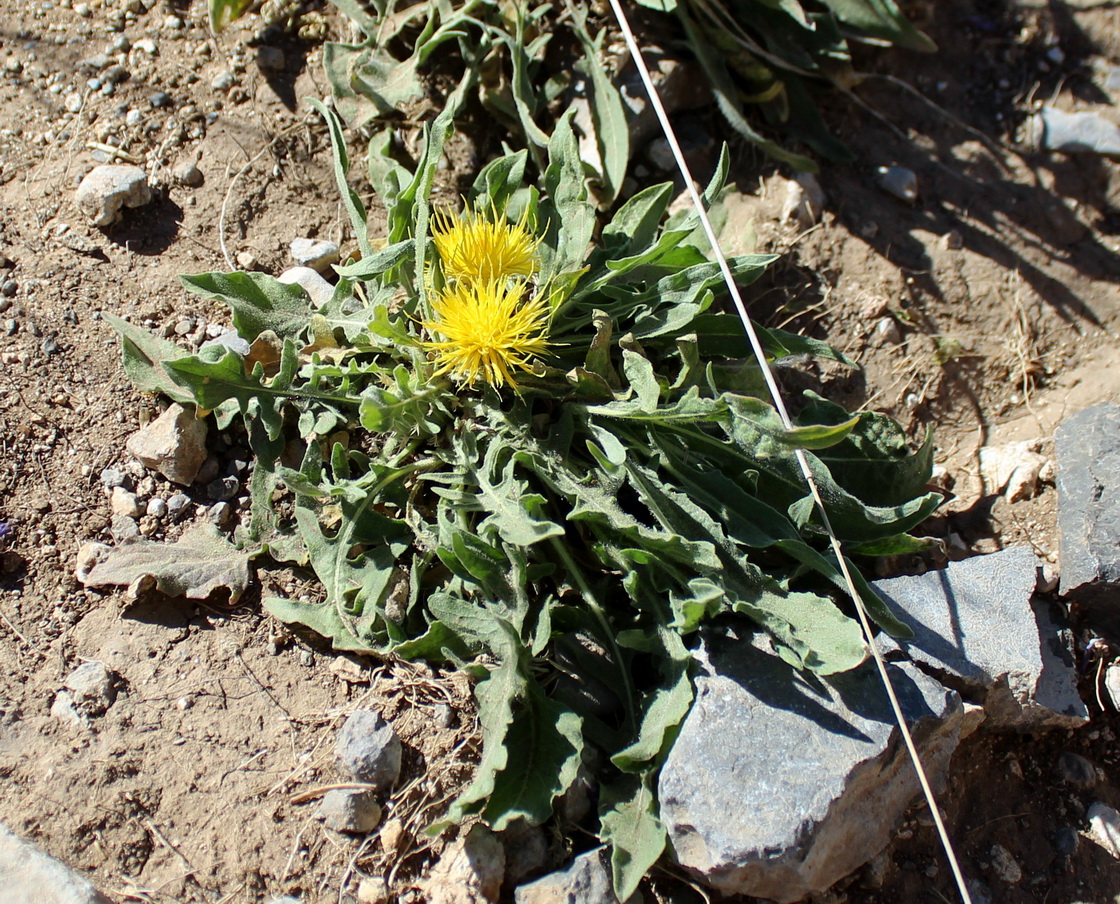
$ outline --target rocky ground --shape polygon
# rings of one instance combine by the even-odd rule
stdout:
[[[238,433],[208,432],[201,476],[183,487],[137,463],[124,444],[163,410],[160,401],[136,393],[120,368],[117,337],[101,317],[108,312],[194,347],[221,334],[228,314],[181,289],[179,274],[250,267],[277,273],[293,265],[293,239],[348,240],[329,166],[325,132],[300,98],[326,96],[319,39],[344,32],[334,15],[273,7],[212,38],[200,3],[8,1],[0,46],[0,823],[82,873],[117,901],[255,902],[290,893],[304,902],[428,900],[455,886],[456,850],[422,832],[469,775],[477,741],[468,683],[428,667],[348,658],[288,634],[259,612],[260,594],[313,598],[317,588],[287,570],[265,570],[237,604],[142,598],[80,585],[73,573],[87,541],[115,544],[130,534],[173,540],[198,521],[228,532],[244,513],[242,484],[250,465]],[[855,152],[855,163],[822,168],[819,207],[805,221],[789,214],[790,175],[737,143],[726,234],[734,250],[776,250],[784,256],[752,294],[758,318],[828,339],[864,366],[857,375],[826,367],[785,372],[790,389],[810,382],[841,403],[886,410],[919,434],[934,427],[946,513],[930,525],[954,560],[1020,543],[1058,566],[1053,430],[1067,413],[1120,395],[1117,361],[1120,177],[1112,157],[1040,148],[1036,115],[1046,106],[1117,122],[1120,13],[1107,4],[952,1],[911,10],[942,48],[938,56],[876,55],[873,64],[917,89],[874,77],[860,85],[859,102],[835,95],[826,114]],[[995,902],[1105,901],[1120,893],[1117,861],[1086,834],[1090,806],[1120,803],[1116,713],[1103,681],[1114,648],[1081,632],[1082,693],[1093,719],[1077,731],[972,736],[956,753],[944,805],[965,866]],[[352,781],[335,763],[336,735],[353,711],[378,711],[401,741],[401,779],[375,797],[382,821],[373,833],[339,834],[317,809],[334,786]],[[887,855],[831,893],[831,901],[952,900],[952,887],[927,820],[916,810]],[[142,167],[152,196],[111,226],[95,226],[76,191],[82,178],[102,162]],[[543,833],[505,840],[505,894],[517,881],[560,866],[589,839]],[[701,168],[727,132],[712,107],[681,114]],[[439,190],[451,196],[474,165],[469,133],[454,144]],[[673,871],[652,877],[646,900],[700,901],[703,897]],[[1070,753],[1087,759],[1097,780],[1070,778]],[[662,161],[654,147],[636,163],[654,177]]]

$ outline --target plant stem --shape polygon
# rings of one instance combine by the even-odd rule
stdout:
[[[613,630],[606,612],[591,589],[581,570],[562,541],[556,537],[552,537],[550,541],[562,563],[577,586],[587,606],[599,624],[617,665],[623,685],[627,719],[636,737],[638,728],[635,706],[634,690]]]

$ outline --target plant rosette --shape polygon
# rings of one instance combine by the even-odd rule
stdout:
[[[192,354],[119,319],[126,369],[139,387],[210,412],[222,429],[241,417],[256,457],[243,546],[312,568],[325,589],[321,604],[269,598],[264,605],[277,619],[328,636],[337,649],[449,662],[474,675],[484,745],[473,781],[452,805],[443,824],[478,817],[498,831],[519,820],[541,824],[587,763],[601,784],[598,835],[613,847],[614,884],[621,900],[629,895],[666,845],[655,794],[657,773],[692,702],[693,654],[701,626],[719,616],[739,617],[769,634],[775,655],[822,676],[851,669],[866,657],[861,632],[843,603],[842,580],[793,454],[805,448],[843,548],[856,555],[896,554],[921,545],[908,534],[936,508],[940,497],[924,492],[933,461],[931,440],[912,450],[900,426],[874,412],[853,415],[815,395],[808,398],[793,430],[786,430],[769,402],[736,315],[723,310],[719,267],[707,259],[694,214],[667,215],[672,185],[647,187],[620,205],[600,233],[569,115],[561,118],[547,146],[547,162],[537,185],[526,185],[527,152],[500,156],[480,172],[460,214],[431,211],[428,199],[455,103],[432,122],[415,172],[385,158],[372,165],[388,208],[387,241],[374,249],[361,200],[347,185],[348,161],[339,121],[327,110],[337,178],[362,257],[342,267],[332,301],[317,311],[302,290],[260,273],[209,273],[183,278],[189,291],[225,302],[249,353],[217,345]],[[768,354],[845,358],[823,342],[760,328]],[[753,282],[773,258],[753,254],[730,261],[740,284]],[[905,631],[861,578],[863,600],[882,629]],[[704,199],[716,203],[728,171],[725,153]],[[297,438],[304,451],[299,469],[283,466],[280,453]],[[272,500],[279,489],[293,494],[294,515],[278,517]]]

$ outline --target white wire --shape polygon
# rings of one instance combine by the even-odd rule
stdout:
[[[692,200],[761,370],[775,407],[786,429],[793,429],[793,424],[759,338],[710,220],[677,138],[619,0],[609,0],[610,4]],[[881,653],[875,641],[867,613],[828,515],[804,450],[797,448],[795,455],[821,518],[854,605],[867,643],[871,651],[907,750],[911,759],[963,902],[972,904],[972,900],[943,820]]]

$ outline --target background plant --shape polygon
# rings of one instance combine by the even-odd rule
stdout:
[[[317,311],[302,290],[259,273],[208,273],[183,278],[190,291],[226,302],[249,354],[217,345],[192,355],[121,320],[111,320],[123,336],[125,366],[138,386],[212,412],[222,428],[241,417],[256,457],[245,546],[312,569],[325,589],[322,604],[266,599],[272,615],[330,638],[336,648],[451,662],[474,675],[484,744],[475,779],[452,805],[447,821],[480,818],[499,831],[518,820],[542,823],[582,769],[592,769],[602,788],[596,831],[612,847],[615,888],[624,899],[665,848],[655,792],[657,773],[692,702],[691,653],[701,624],[735,614],[768,631],[777,654],[799,667],[824,675],[853,668],[866,654],[858,627],[837,601],[840,579],[793,456],[795,447],[807,448],[837,531],[851,554],[890,554],[915,547],[907,533],[936,507],[939,497],[923,492],[931,467],[931,444],[911,451],[899,426],[877,414],[852,415],[818,397],[809,398],[795,430],[787,432],[762,394],[758,367],[740,360],[746,349],[738,319],[720,308],[721,275],[696,244],[694,215],[667,216],[672,184],[654,185],[625,202],[597,235],[596,215],[569,115],[560,118],[547,144],[542,179],[527,186],[528,150],[502,155],[481,170],[465,201],[478,215],[521,224],[538,239],[535,273],[524,276],[526,294],[548,304],[550,352],[511,388],[435,376],[432,305],[445,281],[429,232],[431,186],[456,107],[452,102],[430,126],[415,171],[373,154],[371,168],[388,211],[385,237],[370,237],[362,201],[348,183],[349,163],[340,122],[326,109],[337,176],[361,256],[343,267],[333,300]],[[823,343],[773,330],[761,331],[771,355],[813,354],[846,360]],[[731,261],[744,286],[759,276],[772,258],[752,254]],[[864,600],[883,629],[903,629],[862,581]],[[280,452],[297,437],[304,450],[299,468],[283,466]],[[293,494],[291,517],[278,515],[272,498],[279,487]],[[726,151],[704,198],[716,199],[727,173]]]
[[[588,98],[597,157],[587,161],[601,205],[609,206],[621,192],[630,152],[625,108],[609,67],[623,65],[622,59],[606,60],[604,49],[608,27],[591,25],[586,3],[515,0],[442,0],[399,6],[391,0],[379,0],[368,7],[353,0],[332,0],[362,34],[361,42],[326,42],[323,61],[336,109],[351,129],[379,126],[369,146],[378,156],[391,150],[395,128],[385,120],[425,99],[430,92],[436,51],[450,44],[458,54],[439,53],[442,78],[451,73],[467,88],[452,97],[458,106],[475,93],[484,109],[514,136],[514,145],[527,147],[539,170],[556,118],[576,95]],[[639,0],[638,4],[655,12],[648,24],[661,42],[677,40],[689,48],[708,79],[721,113],[736,132],[777,159],[806,171],[818,168],[811,158],[789,147],[796,142],[829,159],[849,159],[848,149],[829,132],[818,110],[815,87],[826,85],[849,92],[861,77],[852,65],[852,43],[926,51],[936,49],[931,40],[912,26],[892,0]],[[218,29],[244,12],[245,0],[210,0],[211,23]]]

